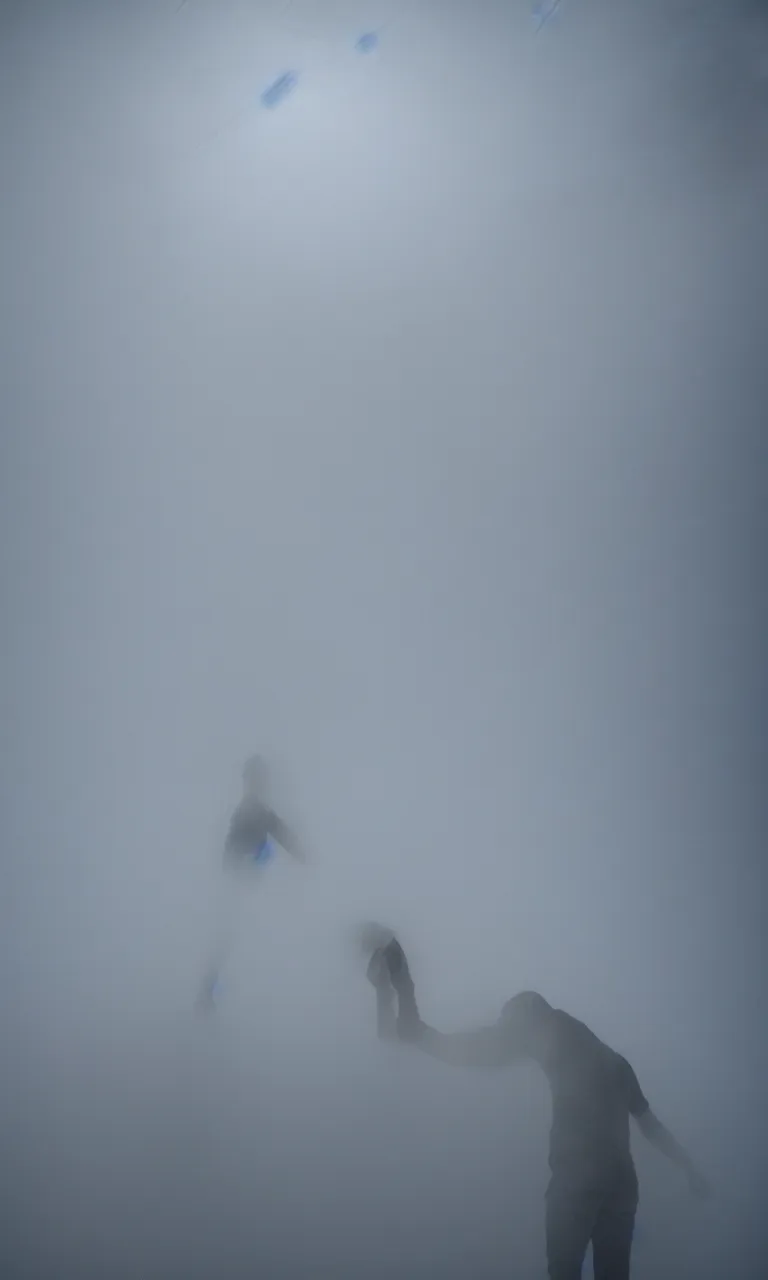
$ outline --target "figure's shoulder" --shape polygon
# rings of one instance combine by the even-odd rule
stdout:
[[[249,811],[249,806],[246,799],[242,799],[235,804],[236,805],[232,808],[230,820],[233,825],[239,825],[246,816]]]
[[[557,1034],[565,1040],[575,1042],[584,1042],[597,1039],[586,1024],[572,1015],[561,1009],[555,1009],[553,1013],[553,1024]]]
[[[268,823],[272,812],[260,801],[249,797],[245,797],[237,803],[232,812],[230,823],[232,829],[238,830]]]
[[[612,1052],[584,1022],[562,1010],[555,1010],[553,1024],[557,1056],[562,1060],[567,1060],[593,1063],[597,1060]]]

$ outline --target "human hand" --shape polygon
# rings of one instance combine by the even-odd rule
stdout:
[[[375,922],[369,922],[359,927],[357,931],[358,944],[364,954],[370,955],[387,947],[393,941],[394,933],[392,929]]]
[[[388,967],[383,950],[379,949],[373,953],[367,967],[366,974],[368,980],[374,987],[378,991],[385,989],[391,989],[391,985]]]

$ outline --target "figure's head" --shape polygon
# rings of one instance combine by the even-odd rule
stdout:
[[[499,1021],[502,1026],[523,1038],[540,1030],[552,1012],[551,1005],[539,994],[532,991],[524,991],[511,998],[503,1007]]]
[[[369,955],[384,947],[388,946],[394,937],[394,933],[391,929],[376,922],[367,922],[358,928],[357,937],[361,948],[364,954]]]
[[[266,763],[261,756],[253,755],[244,763],[242,776],[244,791],[251,795],[263,795],[267,789],[268,775]]]

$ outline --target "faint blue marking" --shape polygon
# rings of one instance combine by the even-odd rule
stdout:
[[[261,104],[268,109],[273,109],[280,105],[291,92],[296,88],[298,81],[298,74],[293,71],[287,71],[282,74],[261,93]]]
[[[275,850],[273,843],[269,837],[258,846],[254,850],[251,855],[252,862],[256,865],[263,865],[270,861],[274,855]]]
[[[363,54],[368,54],[373,52],[378,48],[379,42],[379,38],[376,32],[370,31],[362,34],[356,42],[355,47],[357,51]]]

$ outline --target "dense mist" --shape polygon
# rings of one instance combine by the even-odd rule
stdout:
[[[0,10],[1,342],[0,351],[1,841],[0,1269],[4,1280],[429,1280],[541,1280],[550,1099],[535,1067],[466,1074],[376,1038],[374,999],[353,931],[367,917],[392,923],[408,952],[424,1016],[442,1030],[493,1022],[509,996],[531,986],[629,1058],[652,1105],[707,1170],[716,1194],[702,1207],[659,1154],[635,1143],[641,1190],[633,1273],[637,1280],[756,1280],[764,1274],[765,900],[766,227],[768,223],[768,17],[764,3],[566,0],[538,34],[524,0],[7,0]],[[246,755],[269,757],[273,806],[300,831],[308,865],[278,859],[244,891],[239,934],[214,1018],[198,1018],[193,1003],[215,923],[223,840]],[[298,72],[297,89],[273,112],[260,107],[261,90],[286,69]],[[364,31],[380,35],[370,57],[354,49]]]

